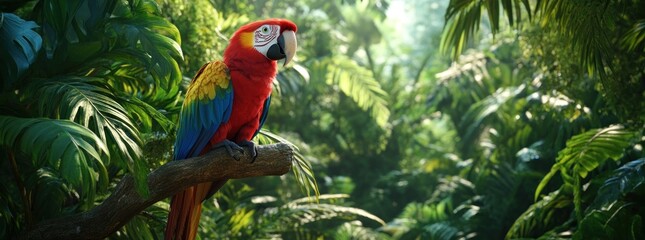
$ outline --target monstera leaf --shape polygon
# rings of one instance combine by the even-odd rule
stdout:
[[[13,14],[7,13],[0,13],[0,75],[4,81],[2,88],[5,89],[23,75],[24,73],[35,60],[42,46],[42,37],[32,29],[39,27],[36,23],[31,21],[26,21]]]

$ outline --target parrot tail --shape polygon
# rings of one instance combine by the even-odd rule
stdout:
[[[226,183],[227,180],[221,180],[221,181],[202,183],[188,188],[172,197],[170,205],[170,211],[168,215],[167,223],[165,233],[165,240],[193,240],[196,236],[202,209],[202,201],[209,197]]]

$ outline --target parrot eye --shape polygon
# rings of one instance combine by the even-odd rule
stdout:
[[[261,29],[261,33],[266,34],[270,33],[269,32],[269,27],[265,25],[266,26],[262,26]]]

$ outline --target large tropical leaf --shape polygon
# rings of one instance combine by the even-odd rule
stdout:
[[[601,129],[593,129],[575,136],[568,140],[566,144],[566,148],[560,151],[555,163],[547,175],[542,179],[535,192],[535,199],[537,199],[542,190],[553,176],[559,171],[565,174],[573,172],[575,176],[585,178],[589,172],[595,169],[608,159],[618,160],[623,153],[625,148],[634,142],[635,136],[639,133],[626,129],[620,125],[615,125]]]
[[[101,83],[101,79],[85,77],[66,77],[43,82],[34,85],[34,94],[39,97],[36,101],[37,111],[43,116],[48,116],[54,118],[69,119],[85,126],[93,131],[110,150],[110,159],[116,165],[127,169],[136,177],[138,189],[144,193],[146,188],[145,179],[148,172],[144,164],[140,159],[142,154],[140,146],[139,132],[131,120],[127,111],[114,99],[116,98],[107,87]]]
[[[102,21],[111,14],[117,1],[113,0],[101,1],[93,1],[82,0],[78,1],[70,1],[53,4],[44,1],[38,2],[34,8],[34,12],[38,19],[38,21],[43,23],[43,32],[45,52],[48,59],[56,61],[71,61],[77,64],[83,61],[90,56],[97,53],[101,49],[99,41],[98,47],[91,47],[87,44],[97,39],[92,39]],[[58,62],[59,66],[66,66],[67,62]]]
[[[131,59],[127,62],[134,60],[145,64],[147,70],[155,81],[154,87],[160,87],[167,92],[177,92],[181,78],[178,61],[183,55],[180,45],[180,34],[177,27],[164,18],[152,14],[159,11],[157,5],[152,1],[135,1],[126,11],[125,6],[118,5],[115,11],[118,17],[111,18],[107,24],[106,31],[120,37],[129,48],[121,49],[117,49],[114,54],[121,59]]]
[[[85,201],[83,201],[85,207],[91,206],[96,192],[97,184],[104,190],[107,186],[107,174],[106,165],[103,161],[102,155],[108,155],[108,148],[104,142],[88,128],[68,120],[62,120],[38,118],[21,118],[9,116],[0,116],[0,144],[4,147],[15,150],[29,157],[35,167],[40,168],[47,166],[59,172],[61,177],[77,189],[80,195]]]
[[[27,177],[37,179],[34,185],[31,205],[33,217],[35,221],[39,221],[58,217],[70,208],[69,200],[75,198],[75,192],[69,182],[60,176],[56,169],[49,167],[42,167],[35,172],[34,176]],[[107,177],[104,171],[99,174],[100,181],[98,189],[96,190],[105,189],[107,182]],[[75,208],[77,206],[72,205],[71,208]]]
[[[326,80],[328,84],[338,86],[343,93],[353,99],[358,105],[362,109],[369,112],[372,117],[381,128],[386,128],[390,114],[387,102],[387,93],[383,90],[378,82],[374,78],[371,71],[360,66],[354,61],[344,56],[336,56],[327,66],[327,71]]]
[[[615,239],[636,240],[645,238],[645,234],[642,211],[638,214],[640,203],[628,202],[618,202],[605,208],[597,210],[593,210],[585,216],[579,224],[573,236],[573,239]]]
[[[43,24],[46,51],[49,64],[42,67],[54,74],[69,73],[70,68],[82,75],[100,76],[109,80],[110,84],[127,93],[153,95],[158,94],[157,90],[171,96],[176,95],[180,86],[181,76],[177,61],[182,58],[179,30],[167,20],[159,16],[160,12],[155,1],[145,0],[124,2],[112,0],[102,1],[92,1],[84,0],[54,4],[45,4],[41,1],[35,8]]]
[[[614,171],[614,175],[608,178],[600,188],[592,207],[596,209],[599,209],[612,203],[620,199],[630,193],[644,186],[645,182],[645,158],[641,158],[627,163]]]
[[[549,230],[553,227],[568,220],[564,217],[570,214],[570,206],[572,203],[572,198],[558,190],[551,193],[529,207],[525,212],[520,215],[507,232],[505,239],[516,239],[521,238],[536,237]]]
[[[35,60],[42,46],[42,39],[40,35],[32,29],[39,27],[34,21],[26,21],[15,15],[10,13],[0,13],[0,76],[3,80],[2,88],[4,89],[8,87],[20,77],[24,74],[24,73]]]
[[[573,195],[575,212],[578,220],[582,220],[582,184],[580,179],[586,177],[589,172],[597,168],[608,159],[618,160],[622,155],[626,147],[632,144],[639,132],[627,130],[622,125],[615,125],[602,129],[593,129],[573,137],[567,141],[566,148],[559,152],[555,163],[539,184],[535,192],[535,199],[537,199],[542,190],[553,176],[559,171],[566,185],[573,188]]]

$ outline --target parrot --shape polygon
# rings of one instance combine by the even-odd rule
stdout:
[[[231,37],[221,60],[212,61],[203,65],[194,76],[187,89],[185,99],[181,108],[174,147],[173,160],[181,160],[202,155],[216,148],[223,148],[237,160],[245,147],[250,147],[254,161],[257,156],[256,145],[251,141],[258,133],[266,119],[271,101],[272,85],[277,73],[278,65],[277,61],[284,59],[284,67],[292,60],[296,52],[297,44],[296,38],[297,26],[290,20],[273,18],[249,23],[239,28]],[[213,195],[228,180],[219,180],[214,182],[201,183],[190,187],[174,195],[171,200],[165,233],[165,239],[193,240],[196,236],[203,201]]]

